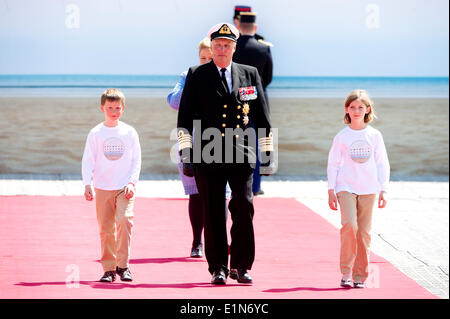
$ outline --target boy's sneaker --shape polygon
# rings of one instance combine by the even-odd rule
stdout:
[[[342,287],[347,288],[351,288],[352,286],[352,281],[350,276],[348,275],[344,275],[341,280],[340,285]]]
[[[100,282],[108,282],[110,283],[115,281],[115,272],[113,271],[107,271],[107,273],[106,271],[100,280]]]
[[[122,268],[116,267],[116,271],[122,281],[132,281],[132,277],[129,268]]]
[[[354,283],[353,287],[356,288],[365,288],[365,286],[364,282],[354,282]]]
[[[352,280],[350,279],[341,279],[340,286],[346,288],[351,288],[352,286]]]

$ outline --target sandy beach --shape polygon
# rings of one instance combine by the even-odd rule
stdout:
[[[3,123],[0,133],[0,174],[80,174],[80,164],[86,137],[90,129],[103,120],[103,114],[100,110],[98,98],[0,98],[2,107]],[[375,99],[375,108],[378,118],[371,124],[383,133],[390,160],[392,178],[399,180],[414,178],[432,180],[444,178],[448,180],[449,166],[449,99],[409,99],[391,98],[389,99]],[[270,98],[272,126],[278,129],[278,151],[279,163],[278,176],[299,176],[316,179],[325,177],[328,152],[333,138],[339,130],[343,128],[343,100],[337,99],[303,98],[295,99]],[[177,174],[176,165],[171,162],[169,153],[175,142],[169,137],[176,125],[177,113],[168,106],[164,98],[128,98],[126,108],[122,120],[134,126],[139,131],[142,150],[142,175]]]

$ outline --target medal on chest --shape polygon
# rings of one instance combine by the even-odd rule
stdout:
[[[243,87],[239,88],[239,92],[240,100],[243,101],[255,100],[257,97],[257,91],[256,86],[251,86],[247,87]]]
[[[243,104],[243,108],[242,111],[244,115],[243,120],[244,125],[247,125],[249,121],[248,114],[250,112],[250,108],[248,103],[244,103],[246,104]]]

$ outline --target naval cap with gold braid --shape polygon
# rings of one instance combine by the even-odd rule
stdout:
[[[233,25],[229,23],[220,23],[215,25],[210,29],[208,33],[208,37],[212,40],[220,38],[223,38],[231,40],[236,42],[236,41],[239,37],[239,32],[237,28]]]

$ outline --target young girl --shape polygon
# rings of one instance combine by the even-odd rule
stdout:
[[[329,153],[327,173],[328,177],[328,187],[329,207],[333,210],[337,210],[337,201],[340,207],[342,227],[340,231],[341,240],[340,259],[340,269],[342,274],[341,287],[351,287],[353,278],[353,288],[364,288],[364,283],[368,276],[368,269],[371,237],[370,233],[372,217],[372,212],[377,193],[379,194],[378,207],[383,209],[386,205],[385,195],[389,181],[390,169],[388,158],[382,135],[379,131],[367,124],[375,117],[373,103],[365,90],[355,90],[349,94],[345,101],[345,113],[344,122],[349,125],[341,130],[335,137]]]

